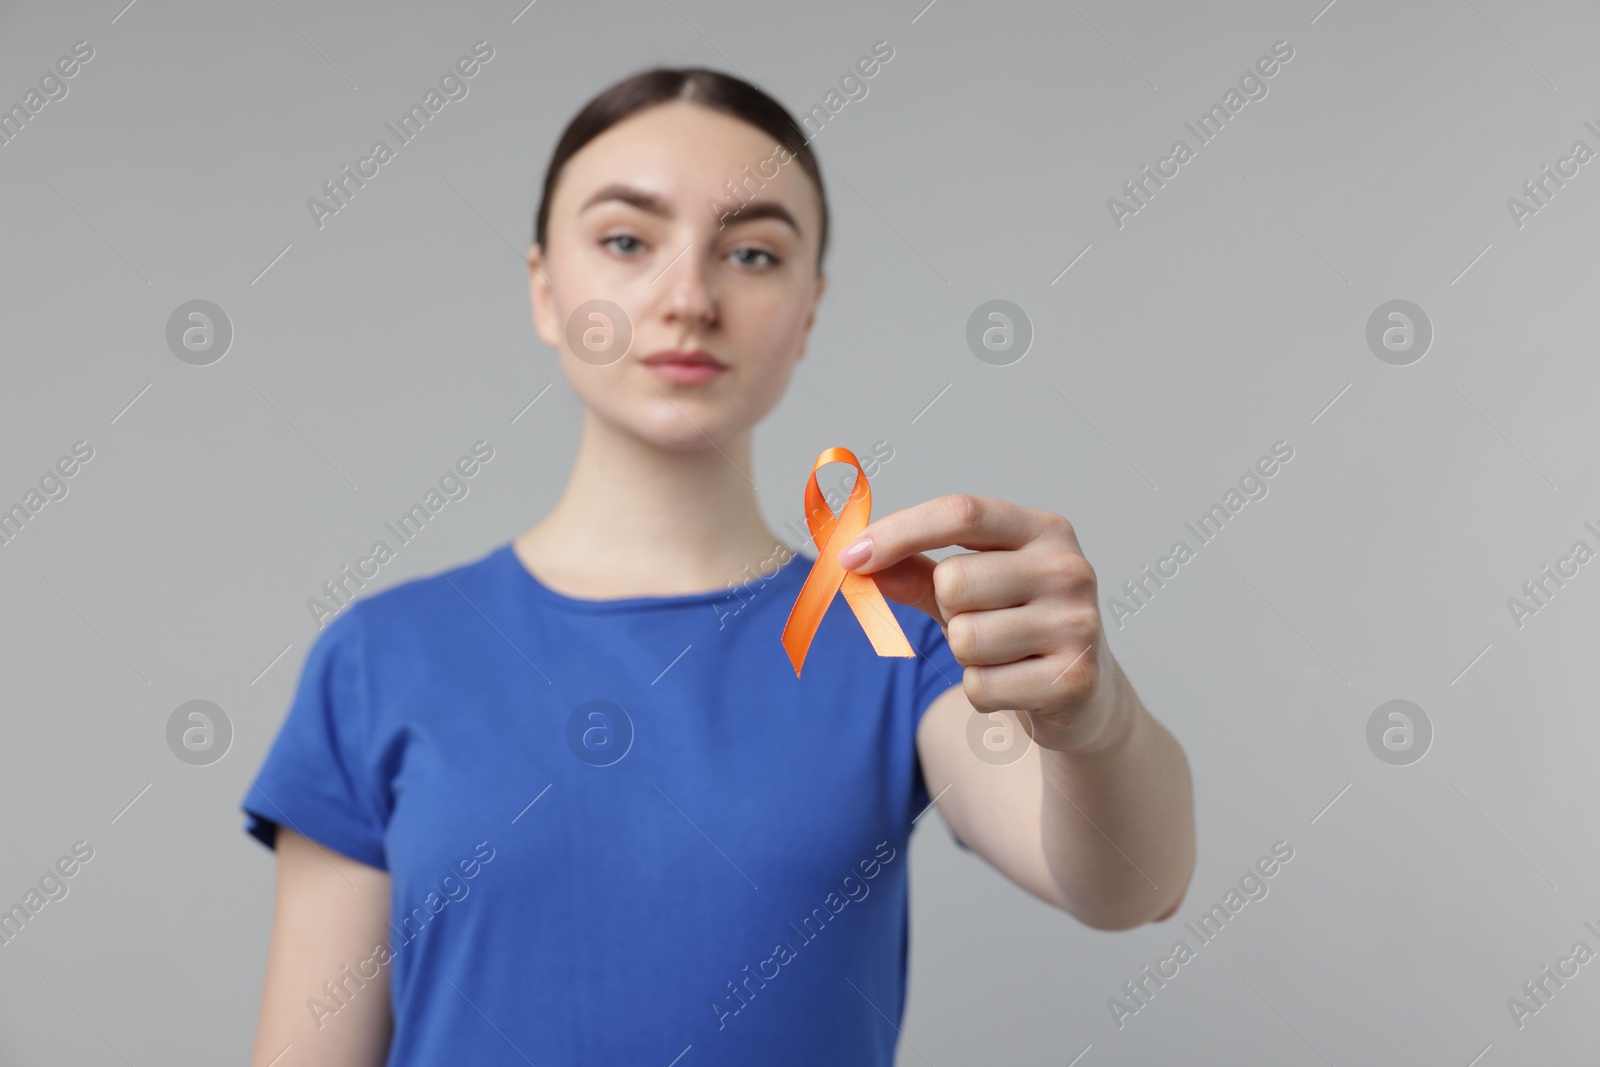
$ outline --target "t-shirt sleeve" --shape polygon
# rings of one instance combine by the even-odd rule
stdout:
[[[912,720],[913,750],[915,754],[915,733],[928,707],[949,688],[962,685],[965,668],[955,658],[942,628],[934,618],[922,615],[920,629],[907,635],[917,653],[912,670],[913,713]],[[914,778],[912,807],[913,815],[924,812],[932,800],[923,775],[921,763],[918,756]],[[969,848],[951,830],[951,837],[962,850]]]
[[[384,841],[388,812],[384,787],[371,770],[378,764],[370,745],[371,725],[361,607],[358,603],[334,620],[317,638],[304,664],[292,705],[241,807],[246,816],[245,829],[269,848],[275,848],[278,827],[287,826],[303,836],[376,868],[387,869]]]
[[[964,668],[955,658],[942,628],[934,618],[924,616],[923,632],[913,639],[913,646],[917,654],[914,671],[915,712],[913,726],[918,726],[929,705],[949,688],[963,684]]]

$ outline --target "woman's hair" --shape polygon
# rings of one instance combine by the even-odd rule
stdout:
[[[828,206],[818,161],[789,112],[775,99],[743,79],[705,68],[657,68],[642,71],[611,85],[589,101],[568,124],[556,146],[547,171],[534,228],[534,242],[545,245],[550,200],[565,164],[576,152],[617,123],[647,108],[676,100],[695,104],[736,117],[767,133],[782,145],[812,180],[822,207],[818,259],[819,270],[828,240]]]

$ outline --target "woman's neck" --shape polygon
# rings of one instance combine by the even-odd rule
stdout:
[[[714,590],[750,579],[784,542],[767,527],[758,506],[750,458],[751,431],[714,446],[681,452],[659,449],[586,411],[579,449],[563,494],[548,514],[513,543],[521,562],[542,582],[560,593],[587,598],[676,595]],[[784,548],[775,561],[787,560],[790,551]]]

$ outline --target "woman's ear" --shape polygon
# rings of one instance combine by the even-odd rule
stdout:
[[[532,321],[541,340],[559,352],[562,334],[553,300],[553,285],[544,271],[544,258],[540,244],[531,244],[527,254],[529,273],[530,299]]]

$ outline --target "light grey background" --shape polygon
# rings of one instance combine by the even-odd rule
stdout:
[[[821,447],[892,441],[896,456],[874,481],[875,515],[956,490],[1000,497],[1068,516],[1108,596],[1159,556],[1278,439],[1296,450],[1269,487],[1110,640],[1147,704],[1182,740],[1195,772],[1201,858],[1176,917],[1126,933],[1095,932],[1036,902],[926,825],[915,837],[911,987],[901,1064],[1592,1064],[1600,963],[1590,963],[1519,1030],[1505,1002],[1600,923],[1594,692],[1600,563],[1590,563],[1519,629],[1505,603],[1600,521],[1593,397],[1600,161],[1590,163],[1519,229],[1505,201],[1600,123],[1599,16],[1591,4],[1470,0],[1192,4],[748,4],[702,0],[601,4],[322,5],[292,0],[7,5],[0,13],[0,105],[15,102],[79,39],[96,54],[0,155],[0,502],[9,507],[80,438],[95,456],[0,554],[0,904],[10,907],[76,839],[92,843],[94,858],[0,955],[0,1062],[243,1063],[253,1028],[273,896],[271,854],[243,834],[237,804],[275,732],[316,629],[304,603],[480,437],[496,458],[380,576],[382,586],[472,559],[535,521],[556,499],[574,451],[580,409],[530,326],[521,254],[553,141],[576,107],[609,82],[648,64],[703,64],[744,73],[800,113],[879,39],[896,54],[815,140],[835,215],[830,289],[794,389],[758,434],[757,481],[773,524],[798,516],[804,478]],[[304,204],[480,38],[496,53],[455,100],[319,232]],[[1105,205],[1280,39],[1295,58],[1120,230]],[[1121,1030],[1106,1002],[1156,959],[1278,839],[1295,858]],[[180,363],[164,342],[168,315],[197,297],[224,307],[237,333],[227,357],[206,368]],[[966,349],[967,315],[994,297],[1023,306],[1037,335],[1025,359],[995,368]],[[199,697],[225,708],[236,736],[220,763],[186,766],[165,743],[172,709]],[[1420,363],[1391,367],[1366,347],[1367,316],[1391,298],[1417,302],[1436,334]],[[1436,735],[1420,763],[1391,767],[1367,748],[1367,717],[1395,697],[1423,707]]]

